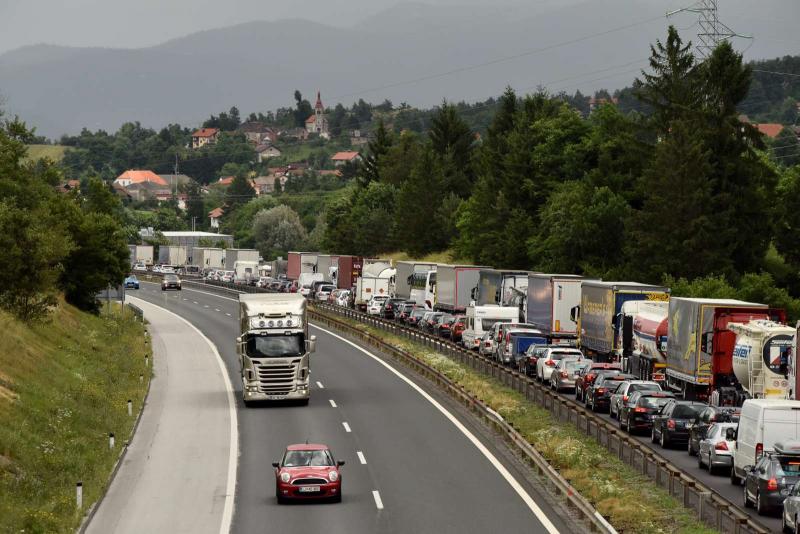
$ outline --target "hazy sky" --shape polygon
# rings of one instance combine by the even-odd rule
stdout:
[[[400,0],[0,0],[0,53],[25,45],[43,43],[76,46],[131,47],[149,46],[196,31],[255,20],[274,20],[286,18],[301,18],[341,26],[349,26],[370,15],[397,4]],[[774,17],[781,20],[800,20],[785,13],[770,13],[771,0],[719,0],[720,9],[726,21],[744,26],[750,17]],[[469,0],[423,0],[427,4],[452,6],[478,4],[504,7],[521,3],[529,7],[539,4],[566,5],[580,0]],[[662,4],[665,11],[690,4],[693,0],[629,0],[633,2]],[[800,11],[792,16],[800,17]]]

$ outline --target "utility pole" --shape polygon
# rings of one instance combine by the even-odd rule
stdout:
[[[697,35],[698,39],[696,47],[699,56],[703,59],[707,59],[713,51],[721,42],[729,40],[735,37],[748,39],[752,39],[752,36],[743,35],[735,32],[718,19],[718,0],[700,0],[689,7],[683,8],[667,13],[667,17],[683,12],[690,12],[698,14],[698,20],[699,30]]]
[[[176,195],[177,193],[177,187],[178,163],[178,155],[176,151],[175,156],[175,162],[173,172],[173,194]]]

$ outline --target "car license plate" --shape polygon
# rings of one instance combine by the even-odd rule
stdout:
[[[319,492],[320,490],[320,486],[303,486],[299,488],[299,492],[306,493],[312,493]]]

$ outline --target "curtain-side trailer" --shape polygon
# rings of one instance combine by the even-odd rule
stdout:
[[[580,304],[583,277],[575,275],[547,274],[537,274],[528,275],[526,315],[526,322],[532,324],[549,338],[554,340],[575,339],[577,335],[577,323],[572,316],[572,309]]]

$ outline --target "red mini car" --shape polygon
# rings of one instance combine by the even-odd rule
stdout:
[[[272,464],[275,469],[276,485],[276,497],[279,505],[291,499],[330,499],[336,502],[341,502],[341,482],[340,467],[344,465],[345,461],[335,461],[331,452],[326,445],[318,444],[296,444],[288,446],[281,461]]]

